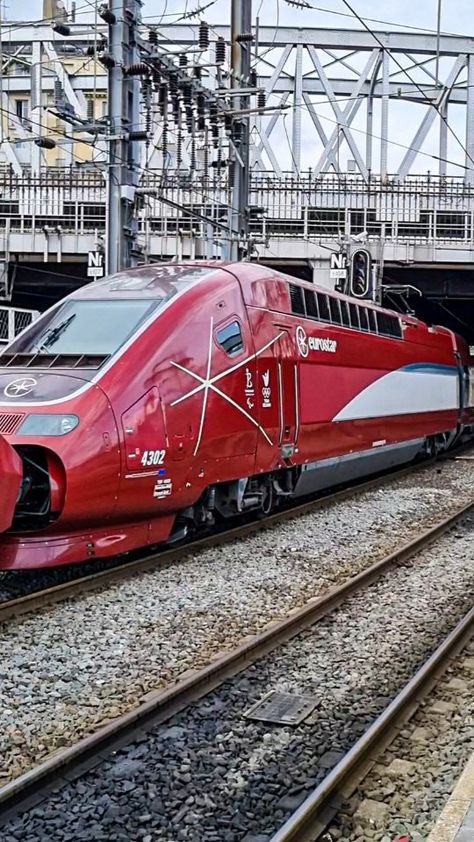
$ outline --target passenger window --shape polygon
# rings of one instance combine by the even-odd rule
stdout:
[[[358,313],[358,309],[357,305],[353,303],[349,303],[350,321],[352,327],[356,329],[360,328]]]
[[[359,312],[360,326],[362,330],[367,331],[369,330],[368,314],[366,308],[362,307],[359,307]]]
[[[330,315],[329,309],[328,300],[327,296],[321,293],[317,293],[317,299],[319,311],[319,316],[321,320],[329,322],[331,320]]]
[[[306,310],[306,314],[308,318],[318,319],[319,315],[316,297],[314,292],[312,290],[304,289],[304,294]]]
[[[305,316],[305,307],[303,293],[303,289],[297,285],[293,284],[289,284],[289,288],[291,304],[291,309],[293,314],[301,315]]]
[[[239,322],[234,321],[217,331],[217,342],[229,356],[234,356],[243,350],[244,346],[241,328]]]
[[[341,315],[339,305],[339,300],[329,297],[331,320],[334,324],[341,324]]]
[[[341,300],[340,303],[342,324],[345,326],[350,326],[350,318],[349,313],[348,302]]]

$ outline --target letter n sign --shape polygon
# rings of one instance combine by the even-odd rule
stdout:
[[[103,255],[100,251],[89,251],[88,256],[88,262],[87,277],[98,278],[104,276]]]
[[[339,253],[331,253],[330,258],[330,279],[339,280],[345,280],[347,276],[347,258],[345,254]]]

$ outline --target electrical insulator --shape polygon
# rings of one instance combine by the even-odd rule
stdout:
[[[237,35],[235,40],[239,43],[253,43],[254,41],[254,37],[252,33],[250,32],[246,32],[248,33],[242,33],[238,35]]]
[[[232,133],[232,122],[233,124],[232,118],[229,114],[225,114],[224,117],[224,123],[226,134],[229,135]]]
[[[186,122],[187,130],[190,134],[193,132],[194,124],[194,119],[192,107],[188,107],[186,110]]]
[[[52,24],[52,29],[59,34],[64,36],[68,36],[72,33],[70,27],[59,21],[57,21]]]
[[[183,84],[182,88],[183,100],[185,106],[192,105],[192,91],[191,84],[188,82]]]
[[[135,130],[137,131],[133,131],[129,132],[129,139],[133,141],[145,141],[149,138],[148,137],[147,131],[143,130]]]
[[[182,161],[182,136],[181,129],[179,129],[177,134],[176,153],[176,158],[177,168],[179,169],[181,165]]]
[[[265,91],[259,91],[257,95],[257,107],[260,109],[265,107],[266,101],[266,96]]]
[[[241,140],[242,132],[242,125],[240,121],[234,121],[232,127],[232,138],[234,142],[238,142]]]
[[[98,7],[98,14],[104,21],[110,25],[116,24],[116,17],[110,10],[107,4],[103,4]]]
[[[161,115],[163,117],[165,112],[168,99],[168,86],[166,82],[162,82],[159,86],[158,97],[158,102]]]
[[[197,109],[198,116],[203,116],[205,112],[206,100],[204,94],[200,93],[198,93],[196,101]]]
[[[148,34],[148,40],[150,44],[157,45],[158,43],[158,33],[156,29],[152,28],[150,28]]]
[[[169,85],[170,93],[172,94],[176,94],[178,90],[178,80],[176,72],[171,72],[169,75]]]
[[[209,26],[205,21],[201,21],[199,27],[199,48],[202,50],[208,50],[210,42],[209,33]]]
[[[253,67],[250,71],[249,78],[249,86],[253,88],[257,86],[258,79],[257,78],[257,72]]]
[[[216,103],[212,102],[211,102],[209,106],[209,116],[211,125],[217,125],[218,113],[218,108]]]
[[[174,97],[172,100],[172,105],[173,117],[176,123],[178,123],[180,119],[181,113],[180,106],[180,102],[178,97]]]
[[[179,66],[182,67],[187,67],[188,61],[186,54],[182,53],[179,56]]]
[[[95,50],[95,46],[93,45],[89,45],[86,49],[86,55],[89,56],[94,56],[96,51]]]
[[[108,69],[112,69],[116,66],[116,62],[114,58],[108,53],[104,53],[99,56],[98,59],[101,64]]]
[[[218,65],[224,63],[226,58],[226,47],[224,38],[220,37],[217,40],[215,50],[215,60]]]
[[[200,132],[204,132],[206,127],[206,121],[204,115],[198,115],[197,126],[198,131]]]
[[[195,67],[194,65],[193,71],[194,77],[199,80],[202,78],[202,69],[200,66],[196,65]]]
[[[168,148],[168,127],[166,122],[164,122],[162,130],[161,147],[162,145],[163,157],[165,158]]]
[[[38,137],[34,139],[34,144],[41,148],[52,149],[56,147],[56,142],[52,138],[44,137]]]
[[[146,76],[150,73],[150,69],[147,64],[143,63],[135,63],[124,67],[124,75],[131,76]]]

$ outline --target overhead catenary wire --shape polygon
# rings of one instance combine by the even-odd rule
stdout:
[[[474,160],[467,149],[458,136],[450,124],[447,118],[443,113],[438,104],[430,100],[423,89],[413,78],[393,54],[391,54],[391,60],[395,63],[422,95],[426,100],[430,106],[434,108],[447,128],[459,145],[465,154],[467,160],[468,158],[474,166]],[[376,33],[368,25],[365,21],[355,10],[351,5],[348,0],[341,0],[344,4],[354,16],[381,47],[385,50],[385,46]]]

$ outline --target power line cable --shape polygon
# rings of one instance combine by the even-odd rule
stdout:
[[[398,60],[393,53],[389,53],[392,60],[415,86],[430,105],[435,108],[440,117],[465,154],[474,166],[474,160],[465,146],[449,123],[448,119],[442,112],[438,104],[431,101],[425,92]],[[355,10],[347,0],[342,0],[345,6],[349,9],[351,13],[362,25],[380,46],[385,51],[385,46],[376,33],[369,27],[365,21]]]

